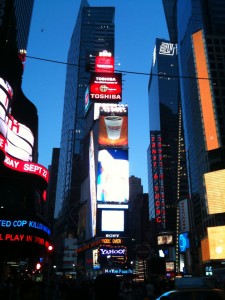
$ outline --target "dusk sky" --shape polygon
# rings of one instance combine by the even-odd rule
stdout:
[[[168,35],[163,8],[161,0],[89,0],[90,6],[115,6],[115,71],[123,72],[123,104],[128,104],[128,118],[130,175],[141,178],[145,193],[148,192],[147,177],[147,150],[149,143],[148,94],[148,84],[155,39],[160,38],[168,39]],[[23,80],[23,90],[25,95],[34,103],[38,110],[39,120],[39,158],[38,163],[48,167],[51,163],[52,149],[60,146],[63,107],[67,56],[71,37],[75,24],[81,0],[35,0],[27,53],[28,58],[26,62]],[[52,60],[57,62],[51,62],[40,59]]]

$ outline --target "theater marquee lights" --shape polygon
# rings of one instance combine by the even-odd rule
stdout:
[[[166,222],[165,209],[164,188],[163,173],[162,150],[162,144],[161,135],[159,131],[151,131],[150,142],[151,142],[150,147],[151,145],[151,160],[153,179],[154,200],[155,210],[155,217],[157,224],[161,226],[162,228],[166,228],[165,227]]]

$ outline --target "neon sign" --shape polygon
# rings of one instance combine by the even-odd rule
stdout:
[[[4,233],[0,233],[0,244],[2,241],[15,242],[22,242],[35,243],[44,246],[48,248],[50,244],[49,241],[45,240],[45,239],[38,236],[25,234],[20,234]]]
[[[157,223],[162,225],[163,228],[165,228],[166,219],[165,214],[165,210],[164,189],[164,184],[163,179],[164,177],[163,172],[162,151],[162,145],[161,134],[156,131],[153,132],[152,130],[150,140],[151,138],[151,155],[152,163],[153,183],[154,195],[155,213],[156,221]]]
[[[41,223],[36,221],[27,220],[21,219],[23,220],[0,220],[0,227],[4,227],[8,228],[12,227],[13,228],[21,227],[26,228],[24,227],[33,228],[44,231],[45,232],[49,235],[50,235],[50,229],[46,226]]]

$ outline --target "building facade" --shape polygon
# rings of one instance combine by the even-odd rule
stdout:
[[[190,178],[190,193],[193,212],[193,222],[195,230],[192,234],[193,264],[193,272],[205,274],[206,268],[221,268],[221,260],[225,258],[224,246],[218,245],[212,236],[211,231],[219,231],[224,235],[224,196],[222,180],[224,180],[224,147],[225,139],[224,126],[225,122],[224,99],[224,70],[225,66],[224,55],[224,26],[225,20],[223,16],[225,12],[225,5],[223,1],[203,1],[199,0],[179,1],[173,1],[163,0],[164,9],[171,41],[178,44],[179,76],[180,74],[181,97],[186,147],[188,156],[188,166]],[[216,183],[217,189],[212,188]]]
[[[0,224],[1,228],[1,260],[0,262],[1,272],[0,276],[4,275],[9,276],[10,272],[12,271],[8,262],[13,261],[16,272],[20,271],[21,264],[30,270],[35,268],[35,263],[39,262],[40,257],[46,257],[48,248],[50,244],[50,236],[51,232],[49,226],[44,217],[45,196],[44,196],[48,181],[48,171],[45,167],[38,164],[38,116],[37,109],[33,103],[25,96],[22,90],[22,85],[23,65],[25,61],[25,57],[33,6],[33,1],[2,1],[0,7],[1,14],[0,21],[0,123],[0,190],[1,220]]]
[[[89,141],[87,137],[93,125],[93,120],[94,104],[90,109],[89,115],[85,110],[85,92],[89,85],[91,73],[95,67],[95,57],[101,51],[106,50],[114,55],[114,19],[115,9],[112,7],[90,7],[87,1],[82,1],[72,36],[68,56],[68,63],[66,75],[65,92],[63,115],[60,149],[59,163],[55,209],[56,229],[56,233],[61,241],[70,236],[72,238],[77,235],[78,225],[78,212],[80,208],[81,188],[82,183],[88,174],[88,146]],[[63,249],[63,244],[60,249]]]
[[[167,260],[177,265],[173,272],[179,269],[179,261],[177,248],[179,229],[179,218],[178,205],[179,201],[188,197],[188,190],[186,164],[186,157],[184,145],[183,128],[181,115],[180,94],[180,90],[178,76],[178,66],[177,45],[166,40],[160,39],[156,39],[153,57],[150,80],[149,81],[149,114],[150,136],[150,143],[148,151],[149,201],[149,216],[150,220],[153,224],[151,236],[155,256],[159,256],[159,251],[167,253]],[[166,236],[171,237],[171,241],[163,243],[158,241]]]

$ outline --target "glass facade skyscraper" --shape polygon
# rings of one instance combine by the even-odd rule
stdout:
[[[224,1],[218,0],[214,1],[210,0],[203,1],[199,0],[190,0],[186,1],[178,0],[163,0],[164,9],[171,41],[178,44],[178,53],[181,94],[185,139],[188,156],[188,165],[190,177],[190,182],[191,202],[193,207],[193,211],[195,231],[193,234],[192,246],[195,248],[201,247],[203,257],[204,248],[201,245],[202,240],[208,237],[208,228],[220,226],[224,225],[224,210],[220,204],[221,196],[214,194],[214,201],[210,200],[209,194],[211,190],[205,179],[206,176],[213,178],[216,171],[223,171],[225,168],[225,162],[224,158],[225,150],[225,133],[224,129],[225,123],[225,107],[224,102],[225,92],[224,88],[225,62],[224,58],[225,50],[225,42],[224,38],[225,30],[225,5]],[[209,207],[219,205],[220,207],[219,213],[211,213]],[[193,266],[197,269],[198,259],[198,253],[196,253]],[[221,191],[222,183],[217,182],[217,189]],[[223,255],[225,259],[225,251]]]
[[[180,200],[187,199],[188,195],[188,185],[186,167],[186,158],[180,100],[180,89],[178,77],[178,67],[177,44],[163,39],[156,39],[149,83],[149,116],[150,138],[150,144],[148,150],[148,171],[149,193],[149,217],[154,229],[151,233],[152,237],[151,245],[157,256],[159,249],[163,246],[155,241],[163,235],[173,236],[173,241],[170,245],[164,244],[165,251],[170,253],[166,260],[175,261],[177,252],[176,245],[179,223],[179,216],[177,208]]]
[[[90,78],[90,68],[94,67],[94,62],[91,57],[95,57],[97,53],[103,50],[109,51],[114,55],[114,17],[115,11],[113,7],[90,7],[87,1],[82,1],[74,30],[72,36],[68,56],[68,63],[66,77],[64,105],[61,138],[59,165],[55,211],[55,218],[64,218],[67,224],[71,221],[73,226],[77,227],[77,209],[80,198],[81,181],[82,173],[81,166],[85,134],[89,131],[93,120],[89,120],[89,118],[85,118],[85,91],[88,86]]]

